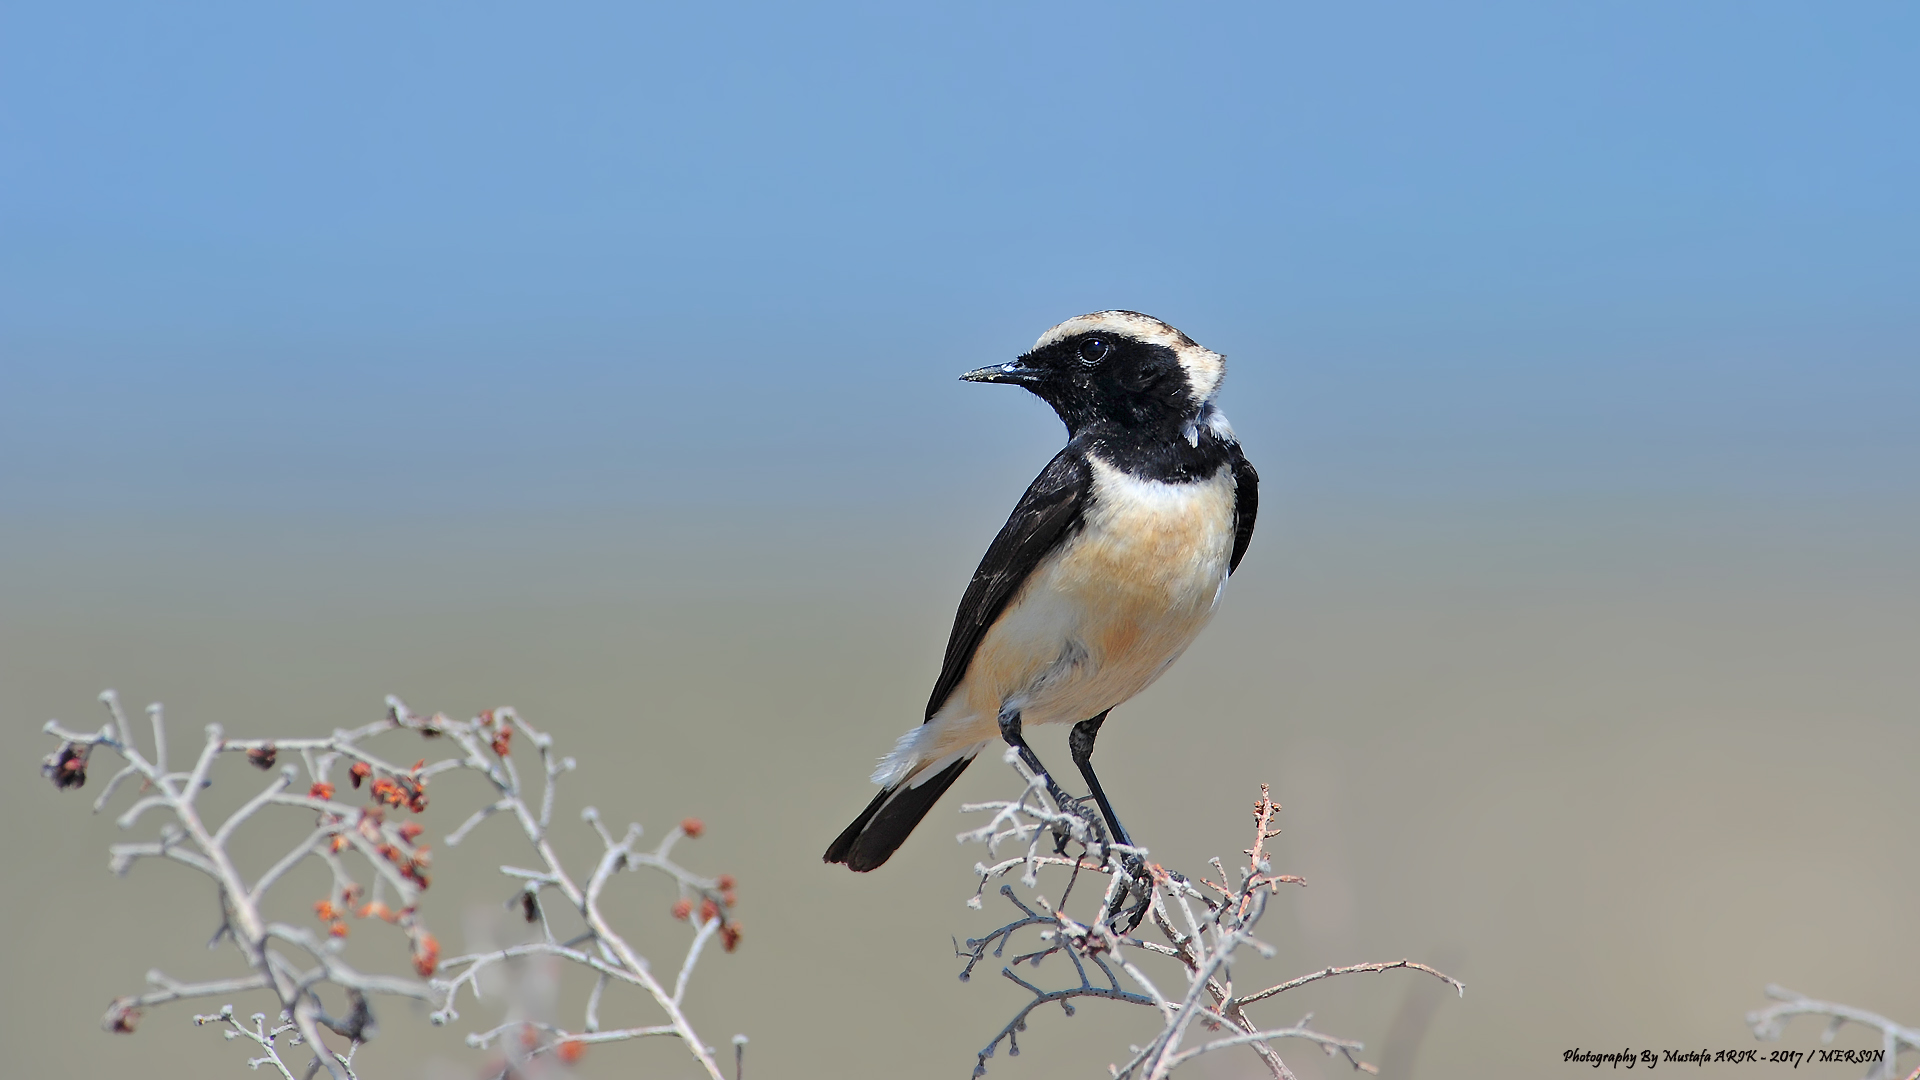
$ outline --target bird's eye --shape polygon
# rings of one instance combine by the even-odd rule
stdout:
[[[1083,362],[1090,365],[1097,364],[1107,356],[1111,350],[1111,346],[1106,339],[1098,337],[1091,337],[1082,342],[1078,350],[1078,354]]]

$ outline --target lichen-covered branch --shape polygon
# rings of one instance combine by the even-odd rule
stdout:
[[[218,1026],[258,1050],[248,1065],[302,1078],[322,1069],[337,1080],[356,1080],[354,1052],[377,1032],[370,997],[389,996],[426,1001],[436,1024],[453,1021],[462,989],[479,998],[481,971],[542,957],[573,962],[597,979],[580,1026],[573,1031],[542,1017],[509,1015],[501,1025],[469,1037],[470,1046],[500,1049],[498,1075],[523,1072],[526,1063],[548,1055],[571,1063],[590,1045],[655,1035],[678,1038],[710,1080],[723,1080],[719,1064],[683,1010],[687,989],[705,947],[717,936],[729,952],[741,941],[733,878],[701,876],[673,861],[674,845],[704,831],[698,819],[683,820],[651,848],[641,848],[637,823],[616,840],[590,807],[581,816],[602,842],[602,852],[584,880],[565,867],[549,842],[558,781],[576,762],[553,754],[552,739],[503,707],[464,721],[416,715],[394,697],[380,721],[310,739],[229,738],[219,725],[209,725],[190,771],[171,769],[164,712],[150,705],[152,752],[142,750],[114,692],[101,695],[110,717],[96,733],[80,733],[49,721],[45,730],[62,741],[42,771],[61,790],[84,786],[95,754],[104,749],[122,761],[93,806],[97,813],[132,779],[138,794],[117,823],[132,830],[154,811],[164,815],[153,840],[112,845],[110,867],[121,875],[142,859],[158,858],[189,867],[214,884],[220,941],[236,947],[247,974],[193,984],[150,971],[150,991],[114,1000],[102,1022],[109,1031],[131,1033],[144,1010],[175,1001],[265,991],[278,1000],[278,1018],[237,1019],[231,1004],[194,1021]],[[508,815],[532,851],[534,867],[501,867],[514,886],[512,903],[535,930],[529,943],[445,959],[420,910],[432,859],[421,822],[435,778],[458,771],[476,773],[491,787],[491,798],[445,839],[455,846],[495,815]],[[616,874],[644,869],[666,876],[678,890],[672,916],[692,923],[691,937],[671,985],[662,982],[601,909],[601,892]],[[237,868],[229,848],[241,831],[272,814],[292,814],[312,823],[301,839],[251,882]],[[413,976],[363,972],[343,959],[352,919],[385,921],[399,929]],[[309,860],[323,864],[332,886],[312,907],[321,931],[269,919],[267,895]],[[268,783],[212,828],[201,801],[221,758],[230,756],[271,775]],[[662,1022],[602,1030],[599,1016],[608,986],[630,987]],[[405,765],[378,737],[411,733],[442,753]],[[512,747],[516,734],[529,746],[540,776],[537,800],[524,782]],[[322,990],[341,996],[340,1017],[328,1014]],[[306,1047],[312,1061],[288,1059],[291,1047]],[[554,927],[560,917],[577,926],[563,938]]]
[[[1018,936],[1031,931],[1036,946],[1007,960],[1000,973],[1029,996],[979,1053],[973,1075],[984,1075],[988,1059],[1005,1043],[1010,1057],[1019,1055],[1019,1038],[1036,1009],[1057,1003],[1068,1017],[1081,999],[1114,1001],[1147,1008],[1159,1017],[1160,1030],[1123,1063],[1109,1066],[1113,1077],[1159,1080],[1200,1055],[1239,1046],[1250,1047],[1274,1078],[1294,1077],[1272,1043],[1285,1039],[1304,1040],[1366,1072],[1375,1071],[1358,1056],[1363,1045],[1314,1030],[1311,1013],[1289,1026],[1263,1027],[1245,1009],[1306,984],[1347,974],[1409,969],[1436,976],[1463,993],[1464,985],[1432,967],[1407,960],[1326,968],[1246,994],[1238,992],[1232,967],[1244,950],[1271,959],[1275,949],[1253,933],[1281,885],[1304,885],[1299,877],[1274,873],[1265,844],[1279,834],[1271,825],[1279,809],[1264,784],[1254,808],[1255,831],[1245,864],[1232,876],[1217,857],[1210,864],[1221,880],[1193,879],[1147,862],[1136,880],[1125,857],[1148,852],[1106,842],[1099,823],[1076,808],[1049,805],[1045,783],[1009,752],[1006,759],[1027,784],[1016,800],[963,805],[962,812],[991,814],[987,825],[960,835],[961,842],[982,842],[996,859],[1005,845],[1019,853],[975,865],[981,884],[968,906],[980,909],[986,885],[1020,870],[1017,878],[997,890],[1019,913],[1018,917],[956,948],[965,981],[989,954],[1000,959]],[[1014,969],[1036,972],[1043,961],[1058,954],[1073,968],[1069,978],[1049,985]],[[1060,883],[1057,903],[1038,892],[1043,870]],[[1141,921],[1120,910],[1128,895],[1144,906]],[[1087,919],[1066,913],[1076,894],[1085,899]],[[1163,971],[1157,983],[1146,967]],[[1132,931],[1143,920],[1152,931]]]

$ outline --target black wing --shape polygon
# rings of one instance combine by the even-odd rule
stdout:
[[[1258,507],[1258,476],[1253,466],[1247,461],[1238,444],[1234,442],[1231,449],[1231,460],[1236,491],[1234,504],[1235,538],[1230,560],[1229,573],[1236,571],[1248,547],[1254,530]]]
[[[1080,448],[1069,443],[1034,480],[983,557],[959,605],[941,670],[929,699],[926,716],[930,721],[961,681],[980,642],[1036,566],[1079,528],[1093,476]]]

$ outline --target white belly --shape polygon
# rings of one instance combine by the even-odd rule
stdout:
[[[1093,482],[1085,525],[1059,552],[1040,565],[983,638],[960,685],[929,723],[905,738],[876,774],[876,780],[897,783],[917,767],[997,737],[999,713],[1005,705],[1020,709],[1023,725],[1082,721],[1113,708],[1145,689],[1189,646],[1214,613],[1226,580],[1233,541],[1234,484],[1228,468],[1201,482],[1171,483],[1135,479],[1093,458]]]

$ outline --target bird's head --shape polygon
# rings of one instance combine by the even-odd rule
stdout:
[[[1110,310],[1074,317],[1047,330],[1029,351],[1010,362],[976,369],[961,376],[964,381],[1020,384],[1053,406],[1072,434],[1094,425],[1112,424],[1128,429],[1166,427],[1177,429],[1205,413],[1224,375],[1225,359],[1158,319],[1132,311]]]

